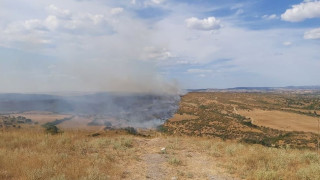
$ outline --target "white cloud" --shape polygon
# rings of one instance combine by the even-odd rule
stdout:
[[[281,16],[281,19],[285,21],[294,22],[299,22],[305,20],[305,19],[314,18],[320,17],[320,1],[305,1],[301,3],[296,5],[293,5],[291,9],[287,9]]]
[[[244,13],[244,10],[242,9],[238,9],[235,14],[238,15],[240,15]]]
[[[58,19],[54,16],[51,15],[49,16],[45,19],[44,23],[49,30],[55,30],[59,25]]]
[[[56,16],[60,18],[70,18],[71,14],[70,10],[66,9],[59,8],[56,6],[52,4],[48,6],[47,9],[49,13]]]
[[[120,7],[116,8],[112,8],[110,12],[112,15],[116,15],[122,13],[123,12],[123,8],[118,8]]]
[[[96,25],[102,23],[105,19],[104,15],[98,14],[88,14],[85,16],[84,17],[88,16],[86,17],[90,18],[94,25],[95,24]]]
[[[232,5],[230,9],[232,10],[236,9],[240,9],[243,8],[244,5],[242,4],[235,4],[233,5]]]
[[[27,30],[42,29],[44,28],[42,21],[38,19],[29,19],[31,20],[27,20],[24,22],[24,26]]]
[[[40,31],[55,30],[59,25],[58,19],[54,16],[50,15],[45,20],[35,19],[26,20],[23,24],[23,26],[20,26],[19,32],[26,30],[33,31]],[[21,28],[24,27],[24,29]]]
[[[152,2],[156,4],[160,4],[166,1],[167,0],[152,0]]]
[[[320,39],[320,28],[315,28],[317,29],[313,29],[309,31],[305,32],[304,37],[304,39]]]
[[[59,7],[63,7],[62,13],[68,9],[68,17],[46,8],[48,4],[41,1],[40,5],[35,3],[42,12],[32,11],[17,13],[22,8],[14,9],[12,5],[11,13],[4,14],[5,7],[0,5],[0,15],[4,13],[0,26],[0,44],[7,47],[51,56],[57,59],[56,68],[57,74],[64,74],[75,78],[70,81],[62,77],[56,76],[54,80],[46,78],[46,72],[37,74],[30,86],[46,87],[39,83],[34,82],[41,78],[44,79],[43,84],[50,82],[52,89],[70,90],[77,88],[86,90],[107,89],[116,89],[136,82],[140,87],[139,81],[143,84],[154,83],[155,88],[160,88],[153,73],[158,70],[167,72],[168,79],[175,78],[185,84],[204,86],[217,86],[254,85],[260,84],[268,85],[273,82],[292,84],[300,83],[313,84],[317,82],[319,63],[314,60],[319,58],[319,44],[301,39],[301,34],[308,30],[304,27],[296,28],[285,28],[281,26],[257,30],[243,27],[244,20],[233,15],[223,18],[223,31],[210,31],[221,28],[221,22],[214,17],[202,18],[202,12],[209,12],[196,5],[183,4],[177,4],[171,1],[164,5],[160,4],[161,8],[170,11],[166,16],[161,16],[159,21],[148,21],[132,14],[139,8],[143,8],[145,0],[137,1],[137,5],[131,5],[130,0],[125,3],[101,3],[97,1],[64,1],[60,0],[53,2]],[[114,7],[125,7],[125,11],[119,16],[113,16],[111,12]],[[20,71],[21,81],[15,81],[20,85],[27,71]],[[155,8],[160,6],[150,0],[146,0]],[[306,33],[305,38],[314,38],[319,36],[311,35]],[[194,78],[194,82],[190,79],[185,79],[186,75]],[[187,29],[205,30],[204,33]],[[294,41],[294,46],[284,47]],[[213,36],[206,31],[217,32]],[[2,64],[6,60],[0,61],[1,67],[7,67]],[[1,79],[1,72],[4,78],[5,73],[0,71],[0,81]],[[3,87],[12,83],[8,81]],[[38,69],[42,72],[46,68]],[[186,20],[186,17],[195,17]],[[146,61],[148,59],[157,61]],[[53,63],[48,61],[47,65]],[[202,76],[207,78],[198,78]]]
[[[166,59],[174,57],[171,52],[167,49],[166,48],[162,48],[158,47],[159,48],[152,46],[148,46],[150,47],[146,47],[145,46],[143,55],[142,59],[147,60],[166,60]]]
[[[212,73],[213,71],[209,69],[188,69],[187,72],[190,73],[203,73],[201,74],[208,73]]]
[[[219,20],[214,17],[209,17],[204,19],[200,19],[193,17],[185,20],[188,28],[193,29],[207,31],[220,29],[221,27],[221,25],[220,20]]]
[[[271,14],[273,15],[265,15],[261,17],[264,19],[271,20],[278,19],[278,16],[275,14]]]
[[[287,41],[283,42],[284,47],[285,46],[289,46],[292,45],[292,42],[288,41]]]

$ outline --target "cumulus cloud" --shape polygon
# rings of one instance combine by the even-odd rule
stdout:
[[[20,61],[13,63],[2,58],[7,53],[0,53],[0,80],[2,84],[0,91],[7,87],[8,91],[30,87],[30,91],[60,90],[64,91],[73,90],[89,91],[102,90],[124,90],[137,92],[148,89],[153,90],[175,86],[167,85],[166,79],[176,78],[184,87],[195,88],[213,86],[273,85],[273,83],[286,84],[315,84],[319,75],[319,63],[313,60],[319,59],[319,44],[301,39],[301,35],[306,31],[305,26],[299,28],[280,26],[256,30],[239,18],[233,15],[223,17],[223,31],[212,31],[222,27],[220,20],[213,17],[202,17],[209,11],[206,7],[171,1],[159,5],[149,0],[137,0],[136,5],[130,4],[130,0],[125,2],[115,1],[104,3],[100,1],[70,1],[56,0],[51,8],[47,2],[32,0],[32,4],[38,6],[25,12],[17,13],[31,7],[0,6],[0,11],[4,21],[0,21],[0,46],[17,49],[35,54],[44,54],[45,58],[31,57],[24,66]],[[148,8],[143,2],[149,1],[149,6],[171,12],[164,16],[160,13],[158,21],[147,20],[143,17],[135,15],[140,8]],[[111,12],[120,12],[119,6],[126,8],[119,17]],[[306,33],[305,38],[316,38],[315,33]],[[213,36],[207,31],[220,32]],[[12,73],[10,80],[7,78],[13,69],[17,71]],[[218,61],[222,59],[233,59],[231,61]],[[295,46],[286,47],[293,41]],[[21,55],[22,59],[26,59],[25,55]],[[9,63],[13,67],[7,69]],[[272,14],[265,17],[273,18]],[[34,9],[42,10],[40,13]],[[56,59],[51,61],[48,57]],[[31,68],[26,68],[29,63]]]
[[[141,59],[146,60],[166,60],[166,59],[174,57],[172,53],[167,49],[166,48],[162,48],[158,47],[159,48],[152,46],[147,46],[149,47],[145,47],[144,50],[143,57],[141,57]]]
[[[113,33],[114,30],[112,24],[116,23],[115,18],[117,17],[107,17],[107,15],[101,14],[95,14],[84,12],[79,12],[73,13],[69,10],[65,9],[61,9],[54,5],[47,6],[47,16],[42,19],[28,19],[24,21],[15,21],[11,22],[5,26],[0,28],[0,32],[5,35],[0,38],[0,40],[4,43],[10,44],[15,42],[19,42],[37,44],[49,44],[54,41],[54,38],[58,36],[62,36],[63,33],[68,34],[71,36],[75,35],[80,34],[88,36],[94,36]],[[111,13],[116,14],[121,12],[123,8],[115,8],[111,9]]]
[[[120,7],[116,8],[112,8],[110,12],[112,15],[116,15],[122,13],[123,12],[123,8],[118,8]]]
[[[41,30],[45,29],[45,26],[44,26],[42,21],[38,19],[29,19],[31,20],[27,20],[24,22],[24,26],[26,30],[31,30],[38,29],[40,30],[43,29]]]
[[[317,29],[313,29],[309,31],[305,32],[304,37],[304,39],[320,39],[320,28],[315,28]]]
[[[23,24],[24,25],[19,27],[21,28],[24,27],[26,31],[27,30],[31,31],[35,30],[42,31],[55,30],[59,25],[59,24],[58,20],[56,16],[50,15],[45,20],[35,19],[26,20]]]
[[[299,4],[295,5],[294,5],[289,9],[288,9],[281,15],[281,19],[285,21],[294,22],[299,22],[305,20],[305,19],[314,18],[320,17],[320,1],[305,1]]]
[[[219,20],[214,17],[210,17],[202,19],[199,19],[195,17],[192,17],[185,20],[186,23],[188,28],[198,30],[208,31],[212,30],[216,30],[221,28],[221,25],[220,20]]]
[[[44,22],[45,26],[50,30],[56,30],[54,29],[58,28],[59,24],[58,19],[54,16],[51,15],[47,17]]]
[[[278,19],[278,16],[275,14],[271,14],[273,15],[265,15],[261,17],[264,19],[271,20]]]
[[[49,13],[56,16],[60,18],[69,18],[71,17],[71,13],[70,10],[66,9],[63,9],[56,6],[52,4],[48,6],[47,9]]]

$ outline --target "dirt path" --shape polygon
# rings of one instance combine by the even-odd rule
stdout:
[[[161,179],[165,179],[168,174],[169,174],[168,170],[165,165],[167,165],[165,163],[167,162],[164,154],[161,154],[161,148],[164,148],[160,146],[161,144],[159,139],[157,138],[155,138],[150,140],[146,143],[145,149],[146,147],[146,154],[143,155],[142,158],[146,165],[146,178],[154,180]]]
[[[125,179],[169,180],[188,179],[193,179],[224,180],[228,180],[235,179],[223,172],[224,170],[218,167],[216,162],[213,158],[199,152],[195,151],[194,147],[187,148],[185,142],[174,142],[174,140],[162,138],[154,138],[150,139],[144,138],[142,139],[138,139],[139,147],[139,151],[141,155],[139,161],[133,164],[128,164],[128,169],[130,169],[130,173]],[[162,147],[167,149],[165,151],[161,151]],[[177,162],[173,161],[173,159],[177,159]]]
[[[232,106],[234,110],[235,114],[239,114],[239,113],[234,105],[232,105]]]

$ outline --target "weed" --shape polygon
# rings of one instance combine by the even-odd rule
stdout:
[[[182,161],[179,159],[175,157],[173,157],[169,159],[169,164],[174,165],[172,166],[177,166],[182,165]]]

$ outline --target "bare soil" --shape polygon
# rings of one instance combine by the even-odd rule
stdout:
[[[195,150],[197,148],[192,146],[186,147],[187,144],[177,139],[176,140],[168,139],[164,137],[157,137],[159,138],[143,139],[138,139],[139,153],[141,156],[139,162],[134,164],[128,164],[128,171],[124,173],[126,174],[126,179],[146,179],[155,180],[162,179],[166,180],[183,179],[199,179],[220,180],[226,180],[237,179],[226,172],[226,170],[218,166],[217,162],[214,158],[201,153]],[[165,147],[165,150],[160,150]],[[169,140],[170,144],[167,144]]]

